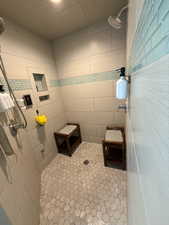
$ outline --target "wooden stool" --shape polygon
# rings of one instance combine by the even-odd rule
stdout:
[[[124,128],[118,127],[107,127],[105,137],[103,141],[102,142],[103,149],[104,163],[105,166],[108,166],[108,163],[106,162],[110,161],[113,162],[113,156],[115,156],[115,150],[118,154],[121,153],[120,167],[124,170],[126,169],[126,164],[125,147],[125,137]]]
[[[59,153],[65,154],[70,156],[71,157],[73,153],[81,142],[81,133],[79,124],[71,123],[67,123],[67,125],[63,128],[57,132],[54,133],[54,135],[56,143],[58,150]]]

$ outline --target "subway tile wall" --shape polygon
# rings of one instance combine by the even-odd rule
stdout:
[[[11,225],[39,225],[40,209],[40,178],[41,170],[49,163],[52,158],[56,155],[57,151],[53,136],[53,132],[59,129],[65,124],[66,120],[64,115],[63,106],[58,85],[56,70],[50,43],[28,32],[22,28],[6,20],[6,30],[0,38],[2,55],[5,65],[10,83],[15,93],[17,99],[26,94],[30,94],[33,101],[33,107],[24,111],[28,122],[28,126],[26,130],[20,130],[17,139],[12,136],[5,122],[5,118],[3,114],[0,114],[0,123],[4,128],[8,138],[16,154],[17,158],[13,156],[8,157],[9,162],[6,162],[0,151],[0,202],[2,216],[0,218],[0,224],[6,225],[3,222],[3,218],[9,218]],[[48,86],[48,92],[50,96],[49,100],[45,102],[39,102],[39,101],[32,75],[35,72],[45,74]],[[35,122],[36,109],[48,116],[48,122],[45,127],[38,127]],[[8,165],[11,171],[12,183],[9,183],[8,179],[10,174],[7,167]],[[1,81],[4,84],[4,81],[0,73]]]
[[[129,70],[131,74],[131,86],[129,102],[129,110],[127,119],[128,171],[128,211],[129,225],[169,225],[169,219],[168,208],[169,206],[168,185],[169,181],[168,174],[169,132],[169,115],[168,113],[169,105],[169,47],[168,43],[169,37],[169,0],[145,0],[142,3],[138,0],[130,0],[129,17],[128,48],[128,58]],[[138,21],[133,28],[133,20]],[[137,14],[138,11],[142,13]]]
[[[132,68],[131,68],[133,72],[147,65],[148,65],[164,56],[169,53],[169,17],[169,1],[165,0],[158,0],[148,1],[148,0],[144,2],[143,8],[137,28],[133,42],[131,58],[130,66],[131,64]]]
[[[106,20],[102,22],[94,25],[55,41],[54,44],[56,64],[62,96],[68,122],[76,122],[80,123],[82,132],[83,140],[94,142],[101,142],[104,136],[105,129],[107,125],[121,126],[125,126],[125,113],[121,111],[118,111],[118,105],[124,102],[122,101],[117,101],[115,97],[115,82],[118,76],[115,69],[125,66],[126,62],[125,57],[125,41],[126,43],[125,27],[121,30],[113,30],[108,24]]]

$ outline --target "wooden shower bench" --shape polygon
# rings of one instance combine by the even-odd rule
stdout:
[[[58,150],[59,153],[65,154],[71,157],[73,153],[82,141],[81,136],[80,125],[75,123],[67,123],[62,129],[57,132],[54,133],[54,135],[56,143]]]
[[[104,140],[102,142],[103,149],[104,163],[105,166],[109,166],[109,163],[107,162],[115,163],[115,165],[118,161],[118,167],[122,168],[124,171],[126,168],[126,160],[125,139],[125,135],[124,128],[120,127],[108,127],[107,126]]]

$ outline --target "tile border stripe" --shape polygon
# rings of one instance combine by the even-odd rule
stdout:
[[[83,75],[75,77],[67,78],[59,80],[60,86],[64,86],[75,85],[89,83],[101,81],[112,80],[116,80],[118,77],[118,73],[114,71],[109,71],[107,72],[95,73],[93,74]]]
[[[116,80],[118,77],[119,76],[117,72],[115,71],[106,71],[108,72],[104,72],[91,74],[84,75],[73,77],[57,80],[49,80],[49,87],[58,87],[74,85],[90,83],[95,82],[112,80]],[[13,90],[16,91],[29,90],[33,89],[31,83],[31,81],[27,79],[9,79],[9,83],[10,83]],[[8,91],[8,89],[5,81],[3,77],[0,77],[0,84],[1,82],[4,86],[6,91]]]
[[[31,81],[27,79],[9,79],[9,84],[10,84],[12,89],[14,90],[12,91],[30,90],[32,89]],[[0,83],[4,85],[4,88],[7,92],[8,90],[8,88],[6,83],[3,77],[0,77]]]

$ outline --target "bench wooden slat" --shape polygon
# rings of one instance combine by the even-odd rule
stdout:
[[[122,132],[119,130],[106,130],[105,139],[106,142],[116,142],[123,143],[123,139]]]
[[[65,127],[58,131],[58,133],[68,135],[69,135],[78,127],[75,125],[66,125]]]

